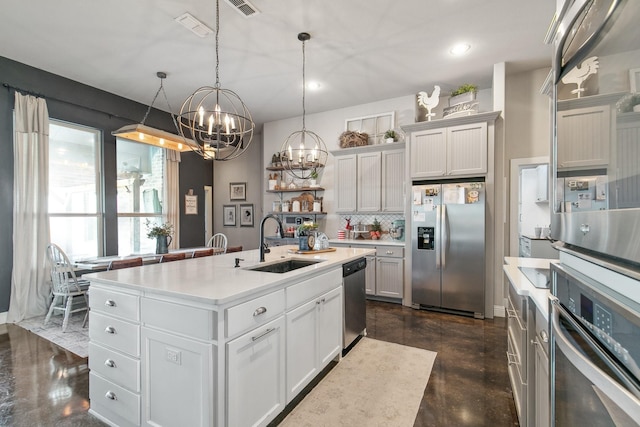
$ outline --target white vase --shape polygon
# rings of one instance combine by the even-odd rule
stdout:
[[[385,139],[386,143],[392,143],[394,142],[394,138],[387,138]]]

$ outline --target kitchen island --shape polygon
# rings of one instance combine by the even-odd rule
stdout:
[[[306,255],[291,254],[295,247],[283,246],[271,249],[264,263],[259,263],[259,251],[255,250],[85,275],[91,282],[90,292],[89,351],[91,413],[112,425],[125,426],[151,425],[228,426],[267,425],[332,360],[339,356],[342,349],[343,303],[342,264],[375,253],[373,249],[339,248],[335,251]],[[320,262],[281,274],[250,270],[254,267],[268,265],[292,259],[316,260]],[[241,267],[235,267],[237,258]]]

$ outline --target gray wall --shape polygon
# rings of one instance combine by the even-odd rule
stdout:
[[[27,91],[43,95],[47,100],[50,117],[99,129],[103,132],[103,163],[105,194],[104,206],[105,224],[105,255],[117,254],[116,167],[115,137],[110,132],[124,125],[139,122],[144,116],[147,106],[5,58],[0,57],[0,80],[2,84],[20,88]],[[9,306],[13,257],[12,247],[13,235],[13,131],[12,118],[14,102],[14,91],[3,86],[0,90],[0,148],[4,154],[0,158],[0,253],[4,255],[0,259],[0,313],[6,312]],[[180,194],[186,194],[188,188],[193,188],[199,196],[199,216],[189,216],[189,220],[181,219],[181,232],[180,247],[202,246],[204,231],[204,200],[203,185],[212,185],[213,177],[210,161],[204,161],[194,153],[187,153],[182,156],[183,160],[180,169]],[[169,114],[153,109],[145,124],[172,132],[176,131]]]

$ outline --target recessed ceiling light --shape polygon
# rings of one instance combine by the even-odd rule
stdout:
[[[315,81],[312,81],[307,84],[307,88],[310,90],[316,90],[320,89],[321,85],[320,83]]]
[[[462,55],[469,51],[471,46],[469,44],[465,43],[459,43],[454,46],[450,49],[450,53],[454,55]]]

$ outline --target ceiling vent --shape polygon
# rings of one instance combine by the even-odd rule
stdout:
[[[203,38],[212,33],[213,33],[213,30],[200,21],[188,12],[174,19],[179,23],[192,32],[198,36]]]
[[[224,0],[234,9],[243,16],[248,18],[258,14],[259,12],[253,5],[246,0]]]

